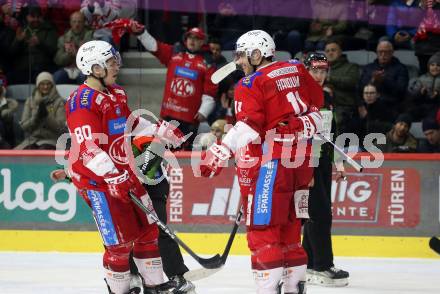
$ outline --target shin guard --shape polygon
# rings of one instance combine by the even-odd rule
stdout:
[[[138,269],[139,273],[143,277],[144,283],[148,286],[157,285],[164,282],[163,270],[162,261],[159,250],[158,246],[157,235],[157,231],[153,230],[145,234],[135,242],[133,250],[133,259]],[[151,226],[154,228],[158,228]]]
[[[278,294],[278,286],[282,278],[283,274],[283,268],[279,267],[281,268],[277,268],[265,270],[253,270],[253,274],[257,289],[256,294]]]
[[[305,289],[303,285],[306,279],[306,270],[307,266],[305,265],[300,265],[302,266],[297,266],[285,268],[283,274],[283,279],[284,291],[285,293],[300,294],[305,293]]]
[[[129,292],[130,288],[130,284],[131,276],[130,271],[124,272],[115,272],[111,270],[105,268],[104,270],[105,280],[107,284],[109,290],[111,294],[125,294]]]

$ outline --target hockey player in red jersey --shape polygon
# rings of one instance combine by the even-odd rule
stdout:
[[[235,91],[235,110],[237,122],[224,138],[221,144],[213,144],[202,157],[200,168],[202,175],[208,177],[218,174],[229,158],[234,155],[237,165],[237,170],[246,216],[248,246],[251,251],[251,263],[258,294],[279,294],[283,283],[284,293],[305,293],[305,280],[307,257],[300,240],[301,222],[300,217],[307,217],[307,207],[308,185],[312,178],[313,170],[306,161],[310,145],[306,143],[320,127],[321,117],[317,107],[321,107],[323,100],[322,90],[309,74],[303,65],[295,61],[277,62],[272,60],[275,52],[275,45],[271,37],[264,31],[256,30],[246,33],[237,40],[236,62],[245,72],[246,77],[239,81]],[[299,159],[295,166],[289,159]]]
[[[129,191],[142,200],[144,204],[151,207],[151,201],[143,186],[129,167],[124,141],[124,131],[127,119],[131,113],[127,103],[127,97],[124,89],[115,84],[120,65],[120,54],[106,41],[91,41],[84,44],[79,48],[76,59],[77,66],[88,79],[71,94],[65,106],[67,123],[71,136],[72,144],[69,154],[69,173],[80,194],[91,208],[105,248],[103,259],[105,279],[110,293],[118,294],[137,293],[130,286],[129,255],[132,250],[134,259],[144,283],[146,293],[157,293],[147,288],[163,282],[162,263],[157,244],[158,232],[157,226],[149,222],[146,215],[130,201]],[[169,143],[179,145],[182,134],[165,121],[154,124],[140,118],[135,126],[145,134],[151,134]]]
[[[179,127],[185,135],[191,132],[194,134],[187,142],[186,148],[190,149],[190,145],[196,135],[199,123],[205,121],[216,105],[214,100],[217,90],[217,86],[211,82],[211,76],[214,70],[213,61],[211,56],[209,50],[203,51],[202,48],[206,38],[205,33],[199,28],[191,28],[184,36],[184,46],[180,45],[173,46],[158,41],[145,30],[138,38],[144,47],[158,58],[161,63],[168,67],[160,116],[166,120],[175,120],[179,122]]]

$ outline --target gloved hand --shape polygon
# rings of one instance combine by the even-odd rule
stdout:
[[[204,177],[210,177],[218,175],[221,171],[223,167],[227,166],[227,163],[232,154],[229,148],[225,145],[213,144],[207,151],[202,152],[200,166],[201,175]]]
[[[279,123],[276,129],[277,133],[283,135],[285,134],[294,135],[294,137],[290,136],[289,137],[296,141],[303,139],[308,139],[310,138],[321,129],[321,123],[322,117],[319,111],[316,107],[312,107],[310,112],[308,114],[301,116],[290,115],[287,120],[287,121]]]
[[[139,199],[146,194],[146,191],[140,182],[136,179],[134,179],[135,175],[130,174],[126,169],[122,172],[104,175],[104,180],[107,185],[107,189],[110,195],[111,196],[117,198],[126,203],[131,202],[129,194],[130,191]]]
[[[159,138],[161,141],[170,147],[175,148],[179,147],[182,144],[188,139],[190,135],[189,134],[185,136],[184,135],[181,130],[171,122],[163,121],[165,120],[160,120],[157,124],[155,133],[155,137]]]
[[[46,104],[43,100],[38,106],[37,114],[37,118],[39,119],[43,119],[43,118],[47,117],[48,113],[46,106]]]

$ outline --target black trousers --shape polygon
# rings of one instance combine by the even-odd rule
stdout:
[[[303,246],[308,255],[308,268],[320,271],[325,270],[333,266],[333,254],[331,236],[332,215],[331,206],[331,194],[332,172],[332,162],[329,156],[320,157],[319,166],[314,169],[314,186],[310,189],[309,204],[309,211],[310,219],[306,221],[304,225]]]
[[[160,229],[159,230],[159,248],[162,259],[164,272],[169,278],[176,275],[182,275],[189,270],[184,263],[184,261],[178,245],[171,237]],[[166,209],[167,197],[169,193],[169,182],[164,178],[158,185],[144,185],[148,192],[153,203],[154,208],[159,218],[163,223],[167,224],[167,211]]]

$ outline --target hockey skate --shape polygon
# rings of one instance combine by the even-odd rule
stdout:
[[[177,275],[170,278],[170,283],[171,281],[174,285],[174,289],[170,292],[167,293],[182,294],[186,294],[184,293],[191,294],[196,294],[195,290],[195,286],[192,282],[187,280],[181,275]]]
[[[328,287],[344,287],[348,285],[348,281],[349,273],[346,271],[333,267],[323,271],[318,271],[310,269],[307,269],[307,283],[317,285]]]
[[[298,282],[298,287],[297,292],[298,290],[297,294],[305,294],[306,292],[306,283],[307,282],[302,281]],[[282,294],[283,282],[280,282],[278,285],[277,290],[277,294]],[[292,294],[290,293],[286,292],[283,294]],[[291,293],[293,294],[295,293]]]

